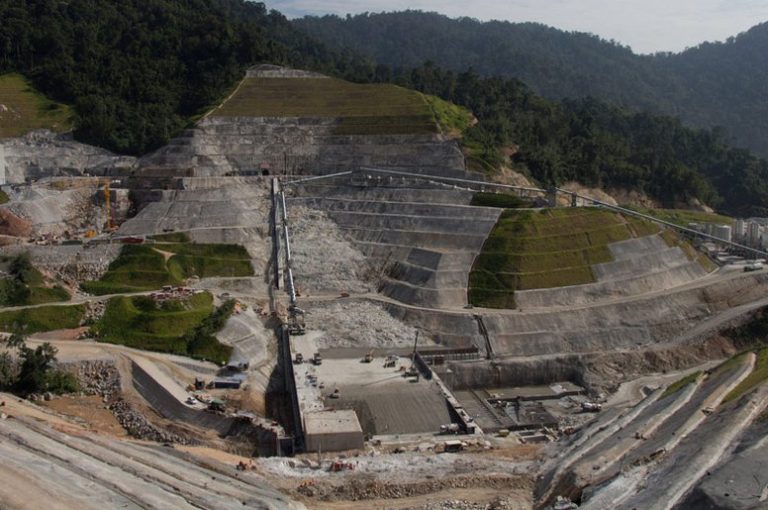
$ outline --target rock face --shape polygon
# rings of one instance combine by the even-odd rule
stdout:
[[[28,180],[54,176],[105,175],[124,173],[134,166],[135,158],[124,156],[118,156],[106,150],[76,142],[68,134],[60,135],[48,130],[38,130],[19,138],[0,140],[0,184],[22,183]]]

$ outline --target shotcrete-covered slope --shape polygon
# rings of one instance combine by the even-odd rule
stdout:
[[[657,390],[636,406],[618,415],[606,414],[576,436],[557,445],[559,452],[545,465],[537,487],[537,498],[543,504],[561,494],[581,502],[581,508],[594,509],[612,508],[633,509],[757,508],[764,499],[765,480],[723,480],[724,473],[736,473],[755,468],[761,463],[755,455],[765,446],[754,434],[763,427],[761,418],[768,404],[768,386],[754,386],[739,397],[733,391],[754,372],[756,355],[748,352],[706,373],[696,374],[666,391]],[[720,477],[709,478],[715,465]]]
[[[469,206],[473,192],[419,179],[409,179],[386,177],[362,177],[357,181],[346,177],[316,184],[308,183],[293,189],[295,196],[288,203],[323,210],[369,259],[380,275],[379,289],[383,294],[403,303],[432,308],[459,309],[466,305],[468,274],[475,256],[500,214],[501,209]]]
[[[437,122],[426,100],[417,92],[389,85],[357,85],[306,72],[270,66],[261,66],[251,70],[235,92],[194,127],[165,147],[143,158],[140,165],[144,174],[211,176],[239,174],[300,174],[323,173],[355,168],[362,165],[396,167],[463,168],[464,158],[456,143],[439,134]]]
[[[28,419],[11,417],[0,421],[0,450],[3,460],[0,464],[0,473],[4,482],[0,486],[0,498],[3,508],[14,509],[47,507],[88,509],[123,508],[233,509],[237,508],[280,509],[301,509],[303,505],[292,502],[271,487],[260,477],[250,473],[236,472],[233,468],[210,459],[201,460],[168,447],[128,441],[122,442],[99,434],[82,432],[66,433]]]
[[[23,137],[0,139],[0,184],[24,183],[28,180],[34,180],[45,177],[58,176],[106,175],[126,173],[132,168],[136,160],[132,157],[118,156],[102,149],[73,141],[67,134],[61,135],[45,130],[29,132]]]

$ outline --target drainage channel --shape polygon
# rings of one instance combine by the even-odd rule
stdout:
[[[493,352],[492,344],[491,344],[487,328],[481,315],[476,315],[473,315],[473,317],[477,322],[480,334],[483,336],[485,342],[486,354],[486,358],[490,360],[494,358],[495,356]]]

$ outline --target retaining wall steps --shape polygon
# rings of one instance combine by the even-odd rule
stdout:
[[[455,308],[467,305],[468,275],[475,257],[497,220],[502,209],[468,206],[473,193],[449,188],[442,184],[433,184],[433,188],[403,189],[360,187],[349,184],[356,177],[349,177],[324,186],[303,186],[295,190],[296,197],[291,202],[324,211],[355,243],[357,247],[378,264],[388,264],[387,272],[380,289],[386,295],[403,303],[436,308]]]

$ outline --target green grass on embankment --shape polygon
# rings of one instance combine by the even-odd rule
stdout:
[[[19,332],[27,334],[63,329],[71,329],[79,326],[85,315],[85,305],[53,305],[25,309],[0,311],[0,331],[7,332]]]
[[[719,214],[700,211],[677,209],[654,209],[632,206],[628,208],[630,209],[680,226],[687,227],[689,223],[717,223],[731,225],[733,218]]]
[[[71,297],[68,291],[59,285],[51,285],[45,278],[42,273],[33,266],[28,253],[23,253],[13,257],[0,257],[0,268],[7,272],[8,276],[0,279],[0,306],[10,307],[36,305],[55,302],[68,301]]]
[[[340,135],[422,134],[439,132],[438,117],[448,130],[453,127],[460,128],[463,121],[459,113],[436,101],[428,100],[418,92],[389,84],[357,84],[338,79],[326,78],[286,79],[278,78],[246,78],[234,95],[211,115],[216,116],[338,118],[340,122],[335,132]]]
[[[0,119],[0,138],[17,137],[35,129],[50,129],[57,132],[69,131],[72,127],[72,110],[67,106],[50,100],[35,90],[27,80],[19,74],[12,73],[0,75]]]
[[[475,206],[492,207],[510,209],[531,207],[531,202],[515,195],[503,193],[478,192],[473,195],[470,205]]]
[[[501,308],[514,308],[514,291],[565,286],[589,283],[596,281],[591,266],[613,260],[607,244],[658,233],[660,229],[654,224],[634,218],[625,218],[618,213],[596,208],[561,208],[536,211],[508,210],[504,211],[475,261],[469,280],[469,300],[472,305]]]
[[[253,272],[250,257],[244,247],[238,245],[182,243],[157,243],[150,245],[125,245],[117,259],[111,263],[107,272],[100,280],[82,283],[82,288],[89,293],[97,295],[155,290],[165,285],[177,285],[183,283],[185,279],[195,275],[201,278],[218,276],[225,277],[252,276]]]
[[[109,300],[103,316],[91,329],[99,341],[124,345],[139,349],[184,355],[211,360],[219,363],[227,361],[232,349],[219,343],[213,334],[221,328],[232,311],[232,304],[226,304],[216,311],[213,306],[213,297],[207,292],[194,295],[187,299],[175,299],[159,302],[148,296],[117,297]]]
[[[724,403],[737,399],[762,384],[768,382],[768,347],[764,347],[756,352],[757,356],[755,367],[748,377],[744,380],[725,397]]]

